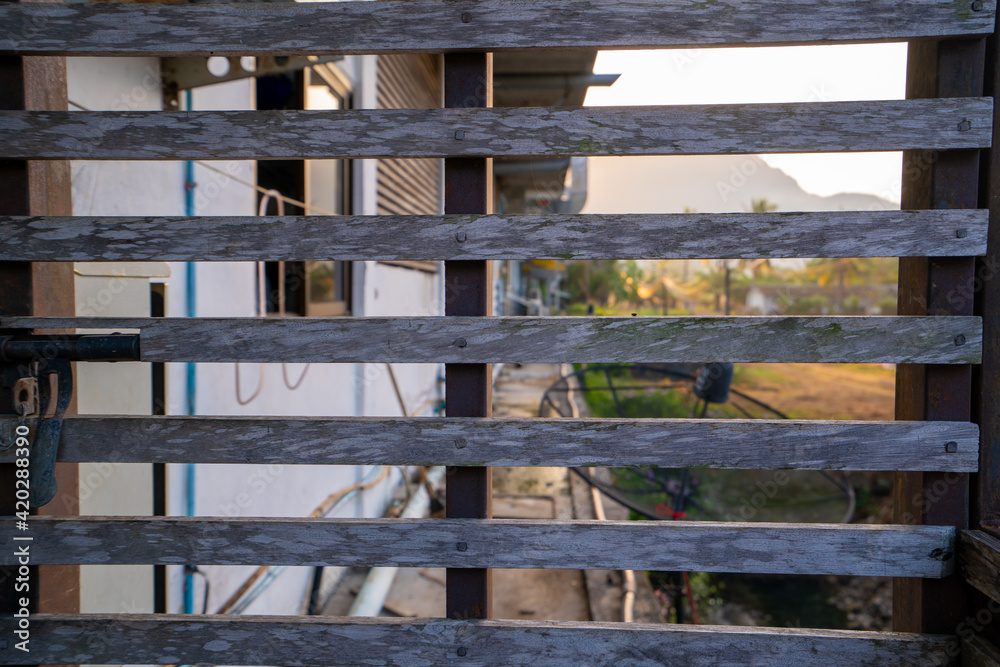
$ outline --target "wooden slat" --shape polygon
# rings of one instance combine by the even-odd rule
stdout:
[[[991,145],[992,99],[972,97],[952,99],[650,107],[381,109],[321,111],[73,112],[0,111],[0,143],[9,158],[108,160],[213,159],[318,159],[341,158],[647,155],[778,153],[980,148]]]
[[[281,464],[505,466],[645,466],[756,469],[928,470],[974,472],[978,462],[978,430],[975,425],[950,422],[876,422],[765,420],[647,419],[356,418],[180,417],[106,417],[84,416],[65,419],[60,442],[60,460],[78,462]],[[0,419],[0,433],[16,424],[15,418]],[[0,463],[13,460],[13,450],[0,452]],[[954,452],[947,452],[946,443],[954,443]]]
[[[821,42],[897,41],[912,38],[991,33],[996,2],[983,0],[981,11],[972,11],[970,3],[945,0],[913,0],[903,3],[881,0],[835,3],[812,0],[755,3],[732,1],[705,4],[690,0],[663,3],[652,0],[609,0],[581,3],[486,0],[461,2],[425,1],[404,4],[351,2],[295,5],[275,4],[209,4],[201,5],[93,4],[5,7],[0,12],[0,51],[24,54],[95,55],[186,55],[323,54],[433,52],[460,50],[499,51],[528,48],[604,49]]]
[[[963,633],[961,643],[961,667],[997,667],[1000,663],[1000,649],[982,637],[977,635],[967,636],[967,633]]]
[[[0,647],[0,664],[199,664],[284,665],[288,666],[381,664],[390,665],[520,665],[543,664],[549,667],[574,667],[582,665],[688,665],[695,667],[771,664],[807,666],[877,665],[881,667],[935,667],[948,663],[948,650],[954,639],[946,636],[860,631],[713,626],[500,620],[453,620],[449,619],[152,615],[38,615],[31,618],[31,653],[15,650],[13,639]]]
[[[959,572],[968,583],[995,601],[1000,602],[1000,540],[986,532],[975,530],[964,530],[959,533]]]
[[[451,316],[447,317],[267,318],[60,318],[0,317],[0,329],[141,329],[141,357],[142,361],[197,362],[488,363],[622,362],[629,363],[785,362],[790,363],[901,363],[976,364],[981,359],[981,319],[976,317],[479,317]]]
[[[921,526],[648,521],[572,521],[480,519],[312,519],[161,517],[38,517],[31,520],[31,557],[34,564],[101,564],[308,565],[485,568],[630,569],[636,570],[819,574],[942,578],[953,571],[955,529],[943,526]],[[13,518],[6,517],[0,525],[0,535],[8,545],[18,533]],[[0,564],[17,564],[12,549],[0,553]]]
[[[521,215],[226,217],[0,217],[0,261],[145,261],[370,260],[583,259],[646,259],[831,257],[974,256],[986,252],[987,210],[956,209],[952,210],[630,215]]]

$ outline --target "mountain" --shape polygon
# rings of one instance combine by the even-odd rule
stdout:
[[[844,193],[824,197],[805,192],[796,180],[781,170],[768,165],[757,155],[708,156],[598,157],[588,159],[588,194],[583,213],[665,213],[682,212],[686,207],[698,212],[741,212],[750,210],[752,200],[764,198],[778,205],[778,211],[899,209],[898,204],[870,194]]]

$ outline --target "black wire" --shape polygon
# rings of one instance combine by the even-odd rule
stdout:
[[[608,388],[602,387],[593,388],[587,387],[583,381],[583,376],[588,372],[619,370],[625,370],[647,372],[658,374],[678,380],[695,381],[696,375],[641,364],[633,365],[618,364],[620,365],[593,365],[586,369],[575,370],[571,373],[561,378],[555,384],[566,380],[573,375],[580,379],[581,391],[602,390],[607,392]],[[735,388],[730,388],[730,392],[772,413],[781,419],[790,419],[787,415],[774,407],[747,394]],[[559,389],[559,391],[569,391],[567,383],[567,389]],[[633,388],[625,386],[619,389]],[[550,388],[546,393],[555,389]],[[543,402],[547,397],[543,395]]]
[[[734,401],[730,400],[729,403],[740,412],[745,416],[750,419],[754,419],[754,417],[744,408]]]
[[[210,591],[210,583],[207,575],[196,566],[188,565],[185,568],[186,572],[195,575],[201,575],[204,581],[205,589],[203,599],[203,607],[202,614],[207,614]]]
[[[640,515],[653,520],[662,520],[663,517],[652,513],[648,510],[638,505],[623,495],[614,487],[608,487],[594,479],[582,468],[573,467],[569,469],[590,485],[597,489],[609,498]],[[689,497],[687,501],[691,506],[706,514],[711,520],[718,521],[724,520],[717,513],[707,508],[697,500]],[[668,495],[672,500],[675,494],[666,491]]]
[[[593,365],[584,369],[576,370],[559,379],[567,387],[559,391],[569,391],[568,378],[574,376],[578,378],[581,391],[611,391],[620,416],[625,417],[623,407],[617,395],[611,375],[611,370],[627,370],[632,373],[636,371],[663,375],[676,380],[692,381],[696,380],[696,375],[640,364],[631,365],[620,364],[616,365]],[[656,520],[662,518],[652,514],[629,500],[623,495],[606,487],[580,469],[571,468],[576,474],[605,495],[631,510],[645,517]],[[664,484],[658,484],[662,490],[675,504],[679,501],[689,503],[710,517],[719,520],[717,515],[706,508],[683,491],[680,495],[688,498],[679,498],[668,490]],[[734,388],[730,388],[730,393],[770,412],[782,419],[789,419],[787,415],[770,405]],[[588,387],[584,380],[584,375],[589,372],[603,372],[608,383],[608,387]],[[826,471],[820,471],[824,477],[837,486],[846,496],[851,497],[853,489],[846,475],[842,472],[843,483],[837,480]],[[731,399],[730,404],[747,418],[754,418],[747,410]],[[548,395],[554,389],[550,387],[543,396],[542,405],[547,402],[559,412],[558,408]],[[679,385],[643,387],[620,386],[619,389],[646,388],[672,389]],[[706,400],[701,410],[700,417],[705,417],[710,403]],[[699,412],[697,400],[692,411],[692,417]]]

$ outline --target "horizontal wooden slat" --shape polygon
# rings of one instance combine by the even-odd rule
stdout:
[[[478,568],[634,569],[638,570],[821,574],[939,578],[950,574],[954,565],[955,528],[948,526],[931,526],[645,521],[564,521],[485,519],[311,519],[163,517],[108,517],[60,518],[30,517],[31,564],[96,564],[313,565]],[[0,535],[6,545],[26,533],[16,530],[14,518],[6,517],[0,525]],[[17,564],[13,548],[0,553],[0,565]]]
[[[960,630],[961,634],[961,667],[997,667],[1000,663],[1000,650],[993,644],[981,636]],[[970,617],[962,628],[974,627],[970,621],[974,620]]]
[[[966,581],[996,602],[1000,603],[1000,539],[993,536],[983,531],[975,530],[964,530],[959,533],[959,572]]]
[[[485,363],[715,362],[888,363],[979,363],[982,351],[982,319],[977,317],[931,316],[923,317],[415,317],[386,318],[84,318],[0,317],[0,329],[141,329],[141,360],[146,361],[202,362]]]
[[[0,217],[0,261],[154,261],[358,260],[615,259],[962,256],[985,254],[988,211],[975,209],[945,210],[633,215],[524,215],[221,217]]]
[[[956,638],[937,635],[785,628],[501,620],[453,620],[449,619],[153,615],[37,615],[31,616],[31,653],[16,650],[13,632],[0,643],[0,665],[53,664],[219,664],[308,666],[315,665],[503,665],[545,665],[549,667],[577,667],[581,665],[689,665],[695,667],[777,664],[814,667],[821,666],[937,667],[946,664]]]
[[[909,38],[991,34],[996,2],[983,0],[981,11],[971,10],[971,3],[946,0],[910,0],[904,3],[881,0],[829,3],[818,0],[790,0],[762,3],[729,1],[708,3],[685,0],[664,3],[653,0],[597,0],[589,2],[470,0],[461,3],[425,0],[406,4],[353,2],[294,5],[279,4],[212,4],[204,5],[91,4],[4,6],[0,12],[0,50],[20,54],[91,55],[208,55],[396,53],[463,50],[498,51],[528,48],[602,49],[819,42],[899,41]]]
[[[879,101],[650,107],[514,108],[465,108],[398,110],[136,112],[0,111],[0,141],[6,158],[107,160],[348,158],[735,154],[985,148],[991,143],[992,101],[989,97]]]
[[[888,422],[673,419],[585,419],[411,418],[119,417],[67,416],[60,437],[60,461],[78,462],[197,463],[498,466],[639,466],[786,469],[904,470],[973,472],[978,469],[979,428],[974,424],[955,422]],[[0,418],[0,433],[15,428],[16,418]],[[0,452],[0,463],[13,460],[13,450]],[[947,452],[946,443],[954,443],[954,452]]]

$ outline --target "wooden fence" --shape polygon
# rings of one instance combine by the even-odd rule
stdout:
[[[1000,593],[996,585],[1000,542],[987,532],[1000,525],[1000,394],[994,369],[1000,336],[1000,306],[979,257],[996,252],[1000,165],[995,159],[995,1],[895,0],[737,2],[418,0],[407,2],[184,4],[0,3],[0,50],[6,91],[18,89],[36,56],[135,56],[444,53],[444,109],[339,111],[66,112],[11,95],[0,112],[3,188],[18,195],[0,202],[0,332],[19,335],[67,329],[138,329],[143,361],[446,362],[447,418],[358,418],[68,417],[59,458],[66,462],[363,463],[448,465],[448,519],[378,520],[33,517],[33,565],[148,563],[446,566],[448,619],[375,619],[75,614],[33,614],[31,654],[16,650],[9,632],[0,637],[0,664],[630,664],[824,664],[939,665],[963,657],[971,664],[987,664],[997,638],[989,628],[967,637],[958,624]],[[650,215],[490,215],[491,156],[643,155],[907,150],[904,211]],[[491,51],[853,43],[910,40],[908,99],[895,101],[625,108],[491,109]],[[901,256],[899,317],[671,318],[490,318],[490,259],[794,257]],[[31,160],[376,158],[445,158],[444,215],[281,218],[71,217],[57,207],[29,208]],[[898,422],[493,419],[489,413],[492,362],[676,362],[896,362]],[[61,317],[36,302],[55,283],[39,278],[40,262],[245,260],[447,260],[445,317],[306,319],[104,319]],[[897,470],[897,525],[866,525],[533,521],[490,519],[490,465],[584,465]],[[896,577],[896,633],[489,620],[494,566],[833,574]],[[13,489],[13,454],[0,452],[0,481]],[[909,507],[947,478],[947,490],[928,506]],[[0,392],[0,425],[10,427],[9,388]],[[6,546],[18,532],[6,518],[0,530]],[[36,306],[13,292],[35,289]],[[710,431],[713,448],[692,449]],[[5,546],[0,565],[18,564]]]

